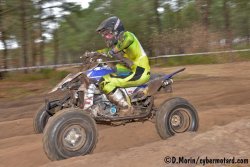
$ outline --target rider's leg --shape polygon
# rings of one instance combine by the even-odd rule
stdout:
[[[127,76],[119,76],[115,74],[110,74],[103,76],[101,80],[99,82],[99,86],[102,91],[106,94],[108,94],[114,90],[115,89],[120,87],[121,88],[125,88],[130,87],[137,86],[141,85],[145,83],[149,80],[150,76],[150,72],[141,67],[137,66],[136,70],[129,75]]]
[[[119,87],[127,87],[138,86],[143,84],[149,80],[150,76],[150,75],[149,71],[148,71],[143,68],[137,66],[136,70],[131,75],[127,76],[121,76],[107,75],[102,78],[99,83],[99,85],[102,90],[107,96],[110,100],[119,106],[125,109],[127,109],[127,112],[131,112],[131,108],[130,101],[129,97],[124,96],[120,89],[116,89]]]
[[[117,89],[115,89],[111,92],[108,94],[108,98],[110,101],[123,108],[127,108],[131,106],[130,101],[131,100],[127,100],[127,99],[123,93],[118,87]]]
[[[127,99],[126,97],[121,90],[114,85],[111,80],[111,76],[115,76],[113,75],[106,75],[100,80],[99,85],[100,89],[107,95],[107,98],[119,108],[119,115],[122,116],[131,115],[133,110],[133,109],[131,106],[130,100],[129,97]]]

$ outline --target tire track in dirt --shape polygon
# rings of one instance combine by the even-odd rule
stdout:
[[[150,122],[143,123],[131,123],[124,126],[112,127],[102,126],[98,126],[99,132],[99,138],[97,146],[92,155],[99,154],[103,152],[117,152],[124,151],[131,148],[143,146],[156,142],[160,142],[161,140],[157,134],[154,124]],[[43,151],[42,144],[42,135],[33,134],[31,135],[27,135],[23,134],[23,136],[16,136],[0,140],[0,160],[1,164],[5,167],[24,166],[22,167],[32,166],[36,166],[44,164],[50,162]],[[212,129],[214,125],[225,125],[231,122],[239,120],[245,118],[250,118],[250,113],[249,115],[248,109],[250,105],[243,106],[237,106],[230,108],[211,109],[204,111],[200,113],[200,126],[199,133],[202,133]],[[29,128],[32,123],[32,119],[23,119],[22,121],[27,125],[22,128]],[[21,163],[16,161],[14,157],[18,157]],[[13,127],[10,121],[8,127]],[[27,132],[33,133],[31,128]],[[14,124],[17,122],[13,122]]]

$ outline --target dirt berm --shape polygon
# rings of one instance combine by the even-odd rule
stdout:
[[[231,123],[225,126],[221,126],[215,127],[211,130],[200,134],[189,133],[177,135],[168,140],[156,142],[144,145],[145,146],[131,148],[123,151],[105,152],[89,155],[82,157],[73,158],[66,160],[49,163],[42,167],[77,167],[81,166],[92,167],[129,167],[163,167],[168,165],[163,161],[166,156],[175,157],[177,162],[179,161],[179,157],[185,157],[182,160],[183,164],[178,164],[178,166],[194,166],[192,159],[197,159],[199,156],[201,160],[198,160],[198,164],[202,166],[205,158],[210,159],[214,158],[218,159],[231,158],[235,157],[241,159],[250,157],[250,142],[249,138],[250,134],[250,119],[245,119]],[[209,166],[214,165],[222,165],[220,164],[205,164]],[[169,164],[169,166],[174,166],[174,164]],[[239,164],[235,164],[233,165],[238,166]],[[188,165],[188,159],[190,160]],[[226,165],[232,165],[231,163]]]

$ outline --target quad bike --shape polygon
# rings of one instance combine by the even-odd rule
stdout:
[[[98,87],[98,82],[102,76],[109,74],[114,72],[110,65],[103,62],[100,58],[94,60],[85,54],[84,59],[86,71],[67,75],[49,94],[61,91],[67,92],[62,98],[49,99],[45,100],[45,105],[40,108],[36,113],[34,117],[34,129],[36,133],[43,133],[43,140],[44,150],[49,159],[54,160],[59,160],[88,154],[92,152],[96,146],[98,135],[96,124],[123,125],[130,122],[141,122],[149,120],[154,120],[156,129],[162,139],[166,139],[177,133],[182,133],[188,131],[197,131],[199,123],[198,115],[196,110],[188,101],[183,98],[177,97],[166,99],[157,109],[154,105],[154,99],[156,94],[160,92],[172,92],[173,76],[185,70],[184,68],[167,75],[152,75],[149,81],[143,85],[137,87],[119,88],[127,99],[128,97],[136,111],[132,114],[127,116],[119,116],[119,107],[108,100],[105,94],[100,91]]]

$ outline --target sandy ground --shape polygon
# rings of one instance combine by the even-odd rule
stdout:
[[[143,166],[148,167],[155,166],[196,166],[193,164],[185,164],[180,165],[166,164],[163,157],[170,156],[183,156],[187,158],[207,157],[214,158],[234,157],[239,158],[248,158],[248,165],[250,165],[250,78],[250,62],[242,62],[238,63],[213,65],[206,65],[186,66],[186,71],[180,74],[173,86],[174,92],[171,94],[162,94],[157,97],[156,105],[160,105],[164,99],[175,96],[180,96],[186,98],[195,106],[198,111],[200,119],[200,127],[198,133],[187,133],[174,136],[165,141],[161,140],[156,131],[154,124],[148,121],[143,123],[132,123],[124,126],[112,127],[102,125],[98,125],[99,133],[99,138],[97,146],[93,153],[89,155],[56,162],[52,162],[48,159],[43,151],[42,144],[42,135],[38,135],[33,132],[32,118],[34,113],[43,102],[43,94],[40,94],[10,101],[5,98],[0,98],[0,167],[11,167],[64,166],[70,166],[74,167],[79,166],[127,166]],[[172,68],[155,68],[154,71],[169,73],[179,68],[177,66]],[[0,90],[4,88],[0,83]],[[212,166],[211,164],[206,166]]]

